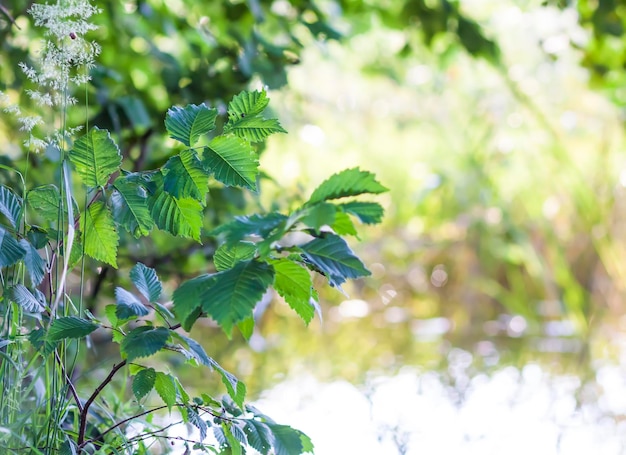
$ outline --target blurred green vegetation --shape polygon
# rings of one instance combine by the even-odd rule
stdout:
[[[330,173],[358,164],[377,173],[391,191],[385,202],[388,216],[380,229],[366,231],[359,251],[375,274],[346,290],[349,298],[331,289],[323,295],[325,322],[315,321],[308,330],[277,303],[262,315],[260,328],[250,350],[240,339],[228,343],[214,327],[198,328],[208,350],[258,392],[290,371],[307,368],[325,379],[341,376],[358,382],[374,371],[392,371],[406,364],[444,370],[453,347],[461,347],[475,354],[475,368],[486,369],[505,363],[522,364],[538,358],[558,369],[588,364],[594,356],[610,353],[610,331],[621,328],[626,289],[626,250],[624,196],[626,182],[622,109],[625,104],[623,34],[626,11],[617,1],[503,1],[289,1],[103,1],[98,38],[104,50],[90,89],[92,121],[115,131],[125,153],[139,169],[164,163],[169,151],[155,148],[164,125],[155,121],[169,105],[206,102],[216,107],[247,86],[269,85],[274,107],[290,135],[271,140],[261,161],[269,176],[293,191],[278,193],[271,178],[264,180],[258,201],[234,192],[214,193],[214,216],[207,227],[252,205],[268,208],[278,199],[293,203]],[[17,0],[8,9],[20,30],[0,14],[0,89],[20,97],[23,79],[14,62],[27,60],[36,47],[36,34],[23,15],[30,2]],[[211,267],[212,246],[192,247],[157,234],[148,245],[136,245],[135,259],[169,268],[172,283],[184,275]],[[17,144],[11,123],[1,124],[0,135],[7,144]],[[97,305],[108,304],[113,287],[101,290]],[[43,158],[31,157],[38,172],[47,173]],[[8,146],[1,159],[17,156],[16,147]]]

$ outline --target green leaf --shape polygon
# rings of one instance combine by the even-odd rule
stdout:
[[[180,142],[189,147],[193,146],[197,141],[200,136],[207,133],[215,128],[215,122],[217,115],[217,110],[208,108],[204,103],[200,105],[189,104],[184,108],[174,106],[168,110],[165,121],[165,125],[170,137]]]
[[[21,217],[22,201],[13,191],[3,185],[0,185],[0,213],[5,216],[13,228],[17,228],[19,226]]]
[[[117,250],[119,238],[111,213],[107,207],[99,200],[90,205],[88,209],[83,212],[81,219],[81,228],[84,233],[85,242],[84,249],[86,254],[95,259],[117,267]]]
[[[300,455],[306,451],[311,451],[305,449],[305,447],[312,450],[312,444],[309,438],[300,431],[293,428],[287,425],[281,425],[273,423],[266,423],[272,435],[272,444],[275,455]]]
[[[306,205],[314,204],[321,201],[335,199],[369,193],[378,194],[389,190],[376,181],[374,174],[357,168],[351,168],[333,175],[319,186],[313,193]]]
[[[74,143],[74,147],[69,153],[70,160],[74,165],[78,174],[80,175],[85,185],[91,188],[103,187],[109,180],[112,174],[120,169],[122,158],[118,147],[111,138],[108,131],[94,127],[90,132]]]
[[[194,408],[187,406],[187,410],[189,421],[191,424],[197,428],[200,434],[200,443],[206,439],[208,426],[204,420],[199,415]]]
[[[31,313],[42,313],[45,309],[45,298],[41,292],[36,289],[34,294],[22,284],[17,284],[7,289],[7,297],[12,301],[19,305],[24,311]]]
[[[130,277],[133,283],[145,298],[151,303],[153,303],[157,301],[161,295],[162,291],[162,286],[154,269],[146,266],[142,263],[138,263],[130,270]]]
[[[127,361],[130,362],[137,358],[150,356],[162,349],[166,344],[170,334],[169,330],[164,327],[152,328],[148,326],[141,326],[130,331],[121,343],[121,350],[126,356]]]
[[[358,257],[356,257],[345,241],[339,236],[329,234],[321,238],[317,238],[305,244],[300,246],[306,260],[311,264],[322,272],[328,279],[331,285],[338,287],[348,279],[358,278],[370,274]]]
[[[105,314],[110,323],[112,327],[116,328],[118,327],[120,322],[119,319],[116,314],[117,309],[117,305],[111,305],[106,305],[105,308]],[[114,332],[117,333],[119,332]]]
[[[178,199],[163,190],[163,182],[162,177],[155,177],[155,181],[158,185],[156,192],[148,198],[148,203],[151,215],[156,224],[159,229],[166,231],[176,236],[191,238],[199,242],[203,219],[202,205],[197,201],[189,198]]]
[[[208,174],[194,151],[190,150],[186,150],[179,154],[169,159],[165,165],[164,188],[168,193],[177,198],[191,198],[204,203],[204,199],[208,190]]]
[[[313,318],[315,310],[313,306],[310,302],[312,297],[312,287],[313,285],[310,273],[305,269],[299,265],[287,259],[279,259],[271,263],[275,271],[275,277],[273,287],[285,300],[288,304],[304,321],[308,325]]]
[[[11,236],[4,228],[0,227],[0,267],[6,267],[14,264],[21,260],[25,256],[27,252],[16,239]]]
[[[154,387],[157,375],[155,370],[152,368],[146,368],[139,371],[134,377],[132,385],[132,389],[133,393],[138,400],[140,400],[150,392]]]
[[[213,275],[204,274],[187,281],[174,291],[173,296],[173,308],[177,318],[185,330],[189,331],[197,318],[202,305],[201,297],[205,290],[209,289],[215,280]]]
[[[216,321],[229,337],[234,325],[252,315],[252,310],[261,299],[268,287],[273,282],[274,274],[273,270],[268,264],[255,261],[245,261],[237,264],[231,269],[213,274],[215,279],[210,288],[202,293],[202,309]]]
[[[254,243],[241,241],[235,244],[222,244],[216,251],[213,258],[215,266],[218,271],[223,271],[232,268],[236,263],[254,258],[256,251],[256,247]]]
[[[257,191],[257,185],[256,180],[258,173],[258,168],[259,164],[257,155],[248,142],[235,136],[218,136],[212,140],[208,146],[204,148],[203,159],[203,163],[206,169],[214,175],[215,179],[228,186],[237,186],[249,189],[253,191]]]
[[[68,439],[66,439],[61,445],[59,449],[58,455],[77,455],[77,450],[76,444],[72,441]]]
[[[303,223],[312,228],[317,232],[319,232],[321,227],[326,226],[330,226],[335,222],[337,209],[333,204],[322,202],[306,208],[303,212],[300,219]]]
[[[21,239],[19,243],[26,253],[24,257],[24,263],[30,276],[31,282],[34,287],[40,285],[44,278],[46,267],[46,262],[42,259],[37,250],[27,239]]]
[[[147,194],[145,188],[120,176],[115,182],[113,186],[113,190],[110,197],[113,217],[116,222],[122,226],[136,238],[148,235],[155,224],[151,217],[147,202]]]
[[[276,119],[265,119],[259,115],[267,106],[269,102],[265,90],[250,92],[245,91],[234,97],[229,105],[228,110],[229,119],[224,128],[224,133],[232,133],[246,139],[251,142],[260,142],[272,134],[278,132],[287,133]]]
[[[136,296],[120,287],[116,287],[115,291],[116,301],[116,309],[115,313],[119,320],[124,320],[147,315],[149,311],[144,304],[139,301]]]
[[[368,202],[353,201],[337,206],[344,211],[359,218],[361,222],[368,224],[375,224],[380,223],[384,214],[384,209],[380,204],[373,202]]]
[[[247,446],[248,444],[246,436],[244,432],[238,425],[234,420],[229,422],[223,422],[222,426],[228,428],[225,432],[231,446],[232,454],[233,455],[245,453],[243,447]]]
[[[342,235],[348,235],[357,236],[357,231],[352,220],[349,215],[343,212],[337,212],[335,218],[334,222],[330,225],[335,234]]]
[[[28,339],[35,349],[40,350],[46,356],[52,353],[55,349],[59,342],[52,342],[47,339],[45,330],[41,328],[38,329],[32,331],[28,335]]]
[[[215,235],[224,234],[227,242],[232,244],[238,242],[244,238],[255,235],[265,238],[275,234],[282,235],[284,226],[288,219],[288,217],[277,212],[272,212],[265,215],[237,216],[234,221],[219,227],[211,233]]]
[[[156,375],[154,387],[157,392],[167,406],[170,411],[172,407],[176,402],[176,386],[175,379],[171,375],[160,372],[157,372]]]
[[[255,321],[253,315],[236,324],[244,338],[249,341],[253,333],[255,325]]]
[[[67,220],[68,214],[67,210],[65,206],[61,207],[61,195],[58,188],[54,184],[50,184],[34,188],[27,193],[27,202],[32,209],[45,220],[54,223],[58,222],[60,209],[63,209],[63,219]],[[72,200],[74,213],[78,213],[78,207],[73,199]]]
[[[88,335],[98,328],[98,325],[88,320],[71,316],[69,317],[63,317],[53,320],[47,335],[47,340],[51,342],[69,338],[72,339],[79,339]]]
[[[244,427],[244,432],[246,433],[248,442],[250,446],[263,455],[268,455],[272,447],[272,442],[273,436],[268,426],[263,422],[255,420],[245,420]]]

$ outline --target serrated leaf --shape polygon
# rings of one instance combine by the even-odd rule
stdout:
[[[79,339],[88,335],[98,328],[98,325],[88,320],[71,316],[58,318],[52,321],[47,336],[47,341],[58,341],[64,339]]]
[[[285,300],[288,304],[304,321],[308,325],[313,318],[315,310],[310,301],[312,297],[312,287],[313,285],[310,273],[305,269],[299,265],[287,259],[280,259],[271,263],[275,271],[275,277],[273,287]]]
[[[194,408],[188,406],[187,409],[188,414],[189,422],[190,423],[197,428],[200,434],[200,442],[205,441],[207,434],[207,430],[208,428],[206,423],[195,410]]]
[[[263,422],[255,420],[246,420],[244,424],[244,432],[246,433],[248,442],[251,447],[263,455],[268,455],[272,446],[272,435],[268,426]]]
[[[6,267],[14,264],[21,260],[26,255],[26,251],[12,235],[2,227],[0,227],[0,267]]]
[[[257,155],[247,141],[235,136],[218,136],[212,140],[208,146],[204,148],[203,159],[203,164],[207,170],[213,174],[215,179],[228,186],[237,186],[249,189],[253,191],[257,191],[257,185],[256,181],[258,173],[258,168],[259,164]]]
[[[230,422],[229,429],[233,437],[243,446],[247,446],[248,444],[247,438],[245,433],[242,428],[238,425],[239,422],[232,421],[234,422]]]
[[[189,147],[193,146],[197,141],[200,136],[209,132],[215,128],[215,122],[217,115],[217,110],[208,108],[205,104],[197,105],[190,104],[183,108],[175,106],[168,110],[165,121],[165,125],[170,137],[180,142]]]
[[[253,334],[254,329],[255,325],[255,321],[253,315],[236,324],[238,329],[246,340],[249,341]]]
[[[241,444],[233,434],[231,430],[232,426],[222,422],[222,428],[225,436],[227,440],[227,444],[230,449],[230,455],[242,455],[242,448]]]
[[[380,204],[373,202],[352,201],[347,203],[339,205],[339,208],[346,212],[359,218],[363,223],[370,224],[376,224],[381,222],[384,214],[384,209]]]
[[[148,199],[148,205],[150,210],[151,216],[159,229],[166,231],[176,236],[191,238],[199,242],[203,218],[202,206],[198,201],[188,198],[178,199],[163,190],[163,181],[162,176],[155,176],[154,181],[158,185],[156,191]]]
[[[176,388],[175,379],[171,375],[160,372],[157,372],[156,375],[154,387],[157,392],[167,406],[171,412],[172,407],[176,402]]]
[[[389,190],[379,183],[376,179],[374,174],[366,171],[362,171],[358,168],[351,168],[333,175],[319,186],[313,193],[306,205],[317,203],[321,201],[353,196],[367,193],[378,194]]]
[[[169,329],[162,327],[154,328],[146,326],[141,326],[130,331],[121,343],[121,350],[126,356],[127,361],[130,362],[137,358],[151,356],[160,350],[165,346],[170,335]]]
[[[133,380],[132,386],[132,390],[137,400],[140,400],[150,392],[154,387],[156,379],[156,371],[152,368],[145,368],[138,372],[135,376]]]
[[[307,448],[312,448],[310,441],[301,431],[294,429],[287,425],[282,425],[271,423],[266,423],[272,435],[272,444],[275,455],[302,455],[305,451],[305,445],[300,437],[305,436]]]
[[[24,311],[31,313],[42,313],[45,309],[45,298],[41,292],[39,291],[37,295],[33,294],[28,288],[21,284],[17,284],[7,289],[7,297],[12,301],[19,305]],[[35,293],[37,293],[36,289]]]
[[[21,217],[22,203],[21,199],[12,191],[4,185],[0,185],[0,213],[5,216],[13,228],[17,228],[19,226]]]
[[[147,202],[146,189],[121,177],[115,180],[110,198],[113,217],[116,222],[122,226],[136,238],[148,235],[155,224],[151,217]]]
[[[133,283],[141,293],[150,303],[154,303],[160,298],[162,291],[162,286],[154,269],[146,266],[142,263],[138,263],[130,270],[130,277]]]
[[[109,305],[106,305],[105,310],[105,314],[110,323],[112,327],[117,328],[119,325],[119,319],[116,314],[117,309],[117,305],[111,305],[113,304]],[[113,332],[116,333],[118,332]]]
[[[317,238],[301,246],[300,247],[306,260],[322,272],[328,279],[331,285],[338,287],[348,279],[358,278],[370,274],[358,257],[354,254],[345,241],[339,236],[329,234],[322,238]]]
[[[175,381],[176,385],[177,393],[180,398],[181,402],[186,404],[190,402],[190,398],[187,392],[184,388],[182,384],[180,383],[179,379],[175,377]]]
[[[212,275],[205,274],[197,277],[184,283],[175,290],[172,297],[173,301],[173,310],[178,320],[182,325],[185,330],[189,331],[197,318],[190,318],[195,312],[201,308],[202,304],[201,297],[205,290],[209,289],[215,279]]]
[[[265,263],[254,261],[245,261],[237,264],[231,269],[213,274],[215,280],[209,288],[201,294],[202,303],[202,309],[218,323],[229,337],[233,326],[251,315],[254,308],[273,281],[274,275],[273,269]]]
[[[117,249],[119,240],[119,236],[117,231],[110,211],[102,202],[97,201],[90,205],[88,209],[83,212],[81,219],[81,229],[84,234],[85,243],[84,248],[85,254],[95,259],[117,267]]]
[[[115,291],[116,303],[116,308],[115,315],[121,320],[125,320],[136,317],[144,316],[148,314],[149,312],[148,308],[134,295],[128,291],[120,287],[116,287]]]
[[[259,115],[267,106],[269,102],[265,90],[249,92],[245,91],[234,97],[229,105],[228,110],[229,119],[224,128],[224,133],[231,133],[244,138],[251,142],[258,142],[263,140],[273,133],[282,132],[286,132],[276,119],[265,119]]]
[[[204,199],[208,190],[208,174],[205,170],[202,164],[193,150],[185,150],[178,155],[170,158],[164,167],[164,189],[173,196],[177,198],[192,198],[204,203]]]
[[[111,138],[108,131],[95,127],[85,135],[74,143],[74,147],[69,153],[70,160],[86,186],[93,188],[102,187],[106,185],[112,174],[120,169],[122,160],[119,148]]]
[[[213,258],[215,266],[218,271],[226,270],[232,268],[236,263],[254,258],[256,251],[256,247],[254,243],[244,241],[233,244],[222,244],[216,251]]]
[[[33,245],[27,239],[22,239],[18,242],[25,251],[24,263],[31,279],[31,284],[35,287],[39,285],[44,279],[46,267],[46,262],[41,257]]]
[[[273,212],[263,215],[239,216],[233,221],[221,226],[213,231],[214,235],[224,234],[226,241],[231,244],[236,243],[245,238],[254,235],[266,238],[273,234],[282,235],[284,226],[289,217],[277,212]]]
[[[28,339],[35,349],[40,350],[46,356],[52,353],[55,349],[59,342],[52,342],[47,339],[45,330],[41,328],[37,329],[32,331],[28,335]]]

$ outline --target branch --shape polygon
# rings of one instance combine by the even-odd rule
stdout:
[[[5,5],[0,4],[0,12],[2,12],[13,25],[19,30],[21,30],[21,28],[17,24],[15,20],[11,14],[4,6]]]
[[[84,412],[83,411],[83,407],[81,403],[76,390],[71,380],[59,355],[55,349],[55,357],[60,367],[68,385],[70,391],[75,401],[80,413]]]
[[[87,418],[89,408],[103,389],[110,383],[117,372],[128,363],[124,360],[117,364],[115,364],[109,374],[95,390],[85,403],[82,412],[80,413],[78,438],[77,442],[80,448],[84,445],[84,441],[86,428]]]

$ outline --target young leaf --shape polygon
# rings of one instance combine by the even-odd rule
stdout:
[[[202,206],[198,201],[188,198],[178,199],[163,190],[163,178],[156,175],[154,181],[158,184],[157,189],[148,199],[148,203],[151,215],[156,224],[159,229],[166,231],[176,236],[191,238],[199,242],[203,219]]]
[[[137,400],[141,400],[145,396],[152,390],[155,384],[156,376],[156,371],[152,368],[144,368],[138,372],[135,376],[133,380],[132,386],[132,390]]]
[[[244,338],[249,341],[253,333],[255,325],[255,321],[253,316],[249,316],[249,317],[238,323],[237,322],[237,326]]]
[[[121,343],[121,350],[126,356],[127,361],[130,362],[137,358],[150,356],[162,349],[165,345],[170,336],[169,330],[164,327],[152,328],[148,326],[141,326],[130,331]]]
[[[165,165],[164,186],[164,190],[176,198],[191,198],[203,203],[208,189],[208,174],[194,151],[190,150],[185,150],[178,155],[170,158]]]
[[[256,251],[256,247],[254,243],[241,241],[235,244],[222,244],[216,251],[213,258],[215,266],[218,271],[223,271],[232,268],[236,263],[254,258]]]
[[[343,212],[337,212],[335,216],[334,222],[330,225],[334,233],[341,235],[348,235],[357,236],[357,231],[352,220],[349,215]]]
[[[98,328],[98,325],[88,320],[71,316],[69,317],[63,317],[53,320],[47,335],[47,340],[52,342],[68,338],[73,339],[77,339],[85,337]]]
[[[167,405],[170,412],[172,407],[176,402],[176,386],[174,378],[171,375],[160,372],[156,372],[155,384],[154,385],[155,389],[166,405]]]
[[[151,303],[153,303],[157,301],[161,295],[162,291],[162,286],[154,269],[146,266],[142,263],[138,263],[130,270],[130,277],[133,283],[145,298]]]
[[[35,295],[27,288],[21,284],[17,284],[7,289],[7,297],[12,301],[16,303],[25,311],[31,313],[42,313],[45,309],[45,298],[41,292],[37,290],[35,291],[37,295]]]
[[[310,275],[308,271],[299,265],[287,259],[279,259],[271,263],[275,271],[275,277],[273,287],[285,300],[288,304],[304,321],[308,325],[313,318],[315,310],[310,301],[312,296],[311,292],[313,283]]]
[[[202,293],[202,309],[216,321],[229,337],[234,325],[250,316],[256,304],[262,297],[269,285],[273,282],[274,274],[273,269],[265,263],[254,261],[240,262],[231,269],[214,274],[215,280],[210,288]]]
[[[78,174],[80,175],[85,185],[91,188],[103,187],[108,181],[111,175],[120,169],[122,158],[118,147],[111,138],[108,131],[94,127],[85,135],[74,143],[74,147],[69,153],[70,160],[74,165]]]
[[[11,190],[3,185],[0,185],[0,213],[5,216],[13,228],[17,228],[19,225],[21,216],[22,202],[20,198]]]
[[[26,255],[26,251],[4,228],[0,227],[0,267],[6,267],[15,264]]]
[[[333,204],[322,202],[306,208],[303,212],[300,219],[305,224],[313,228],[317,232],[319,232],[321,227],[326,226],[331,226],[335,221],[337,212],[337,208]]]
[[[352,168],[333,175],[319,186],[313,193],[306,205],[314,204],[321,201],[335,199],[369,193],[378,194],[389,190],[377,181],[374,174],[357,168]]]
[[[147,196],[145,188],[122,177],[115,180],[110,198],[113,217],[116,222],[122,226],[136,238],[149,234],[154,225],[147,203]]]
[[[224,234],[227,242],[232,244],[238,242],[246,237],[255,235],[266,238],[272,234],[282,235],[282,229],[287,221],[288,217],[277,212],[272,212],[265,215],[237,216],[234,221],[219,227],[212,232],[213,235]]]
[[[256,180],[259,166],[258,157],[248,142],[235,136],[218,136],[212,140],[208,146],[204,148],[203,159],[203,163],[206,169],[214,175],[215,179],[229,186],[237,186],[247,188],[253,191],[257,191],[257,185]]]
[[[190,104],[183,108],[175,106],[168,110],[165,121],[165,125],[170,137],[191,148],[197,141],[200,136],[209,132],[215,128],[215,122],[217,115],[217,110],[208,108],[205,104],[197,105]]]
[[[24,263],[30,276],[31,282],[34,287],[38,286],[42,282],[45,275],[46,264],[32,244],[27,239],[22,239],[18,242],[26,252],[24,259]]]
[[[148,308],[142,303],[131,293],[120,287],[116,287],[115,291],[116,301],[116,309],[115,313],[119,320],[125,320],[136,317],[144,316],[148,314],[149,312]]]
[[[370,224],[375,224],[380,223],[384,214],[384,209],[380,204],[373,202],[352,201],[347,203],[339,205],[339,208],[346,212],[359,218],[363,223]]]
[[[108,208],[101,201],[95,201],[88,209],[83,212],[81,219],[81,228],[84,233],[85,242],[84,249],[86,254],[95,259],[117,267],[117,250],[119,238],[112,216]]]
[[[317,238],[305,244],[300,246],[306,260],[326,275],[331,285],[338,287],[348,279],[370,275],[370,273],[365,267],[358,257],[356,257],[345,241],[339,236],[329,234],[321,238]]]
[[[265,90],[249,92],[245,91],[234,97],[228,108],[229,119],[224,128],[224,133],[231,133],[244,138],[251,142],[258,142],[263,140],[270,135],[277,132],[286,132],[276,119],[264,119],[260,115],[269,103]]]
[[[174,291],[172,298],[174,312],[185,330],[189,331],[195,319],[190,320],[190,318],[202,305],[201,297],[204,292],[211,287],[215,280],[213,275],[204,274],[187,281]]]

